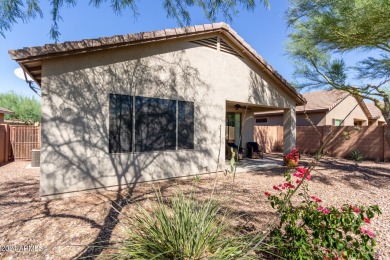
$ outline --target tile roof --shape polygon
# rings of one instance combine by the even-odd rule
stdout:
[[[344,91],[336,90],[323,90],[325,91],[320,91],[305,93],[301,94],[306,99],[307,103],[305,106],[296,106],[296,113],[302,113],[306,109],[307,112],[312,112],[329,111],[336,106],[347,97],[351,94]],[[284,112],[281,110],[274,111],[257,113],[255,115],[261,116],[268,115],[278,115]]]
[[[17,50],[10,50],[9,53],[12,59],[16,60],[27,73],[40,85],[41,79],[41,61],[46,58],[83,53],[138,44],[161,41],[180,38],[187,38],[193,36],[207,35],[219,33],[225,36],[235,44],[240,47],[242,54],[255,62],[261,69],[281,83],[281,86],[287,90],[294,98],[297,102],[297,106],[305,104],[305,99],[273,68],[247,43],[226,23],[214,23],[210,24],[191,26],[181,28],[169,29],[131,34],[108,37],[104,37],[95,39],[87,39],[79,41],[66,42],[58,44],[47,44],[43,46],[29,47]]]
[[[377,119],[381,117],[382,115],[382,113],[380,109],[376,107],[374,102],[366,102],[366,105],[371,114],[374,119]]]
[[[344,91],[336,90],[327,90],[323,91],[319,91],[306,93],[302,94],[307,101],[307,104],[305,105],[306,111],[319,110],[328,110],[328,111],[335,107],[337,105],[348,96],[350,95],[350,94]],[[304,111],[304,106],[300,106],[295,110],[300,111]]]
[[[12,114],[14,113],[10,110],[0,107],[0,113],[5,114]]]

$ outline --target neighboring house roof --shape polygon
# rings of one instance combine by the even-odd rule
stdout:
[[[326,90],[322,91],[319,91],[301,94],[306,99],[307,103],[305,106],[296,106],[296,113],[302,113],[306,110],[307,113],[325,112],[330,110],[336,106],[351,94],[344,91],[336,90]],[[284,114],[282,110],[275,110],[275,111],[255,113],[255,116],[276,115]]]
[[[379,119],[382,115],[382,113],[380,109],[376,107],[374,102],[366,102],[366,105],[372,116],[372,119]]]
[[[0,107],[0,113],[4,114],[8,114],[9,115],[13,114],[13,112],[7,109]]]
[[[82,40],[80,41],[66,42],[59,44],[47,44],[43,46],[25,48],[17,50],[10,50],[9,53],[12,59],[17,61],[20,65],[39,85],[41,84],[42,60],[50,58],[84,53],[139,44],[169,40],[174,39],[187,38],[203,36],[207,36],[211,34],[222,34],[235,44],[239,50],[240,54],[255,62],[260,68],[263,71],[275,79],[280,85],[284,89],[293,96],[298,105],[302,105],[306,103],[304,98],[298,93],[296,89],[292,86],[273,68],[247,43],[227,24],[223,23],[208,24],[184,27],[184,28],[169,29],[147,32],[116,36]]]

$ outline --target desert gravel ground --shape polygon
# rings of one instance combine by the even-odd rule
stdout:
[[[235,218],[232,223],[242,230],[250,231],[263,229],[274,212],[267,202],[264,191],[272,191],[272,186],[283,181],[283,168],[265,170],[260,172],[238,173],[232,185],[232,176],[220,174],[203,175],[197,182],[192,179],[167,181],[150,184],[141,184],[123,193],[111,192],[84,194],[69,198],[47,201],[39,200],[39,169],[27,167],[29,162],[14,162],[0,167],[0,259],[63,259],[82,258],[87,259],[95,257],[104,258],[113,250],[103,250],[106,246],[119,241],[125,236],[126,216],[133,214],[137,203],[148,208],[154,199],[154,189],[158,187],[166,198],[178,189],[194,193],[200,198],[209,197],[216,179],[216,195],[224,200],[224,206],[232,211]],[[316,167],[310,186],[312,193],[324,200],[323,205],[362,204],[367,205],[378,204],[383,214],[373,220],[368,227],[376,233],[378,245],[376,249],[376,259],[390,259],[390,163],[364,162],[360,163],[339,159],[326,158]],[[20,246],[35,245],[35,251],[20,251]]]

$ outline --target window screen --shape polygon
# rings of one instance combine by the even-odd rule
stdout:
[[[194,102],[178,101],[178,102],[178,149],[194,149]]]
[[[133,97],[124,95],[110,94],[109,99],[109,153],[132,152],[132,125]]]
[[[256,118],[256,123],[267,123],[267,118],[258,118],[257,120]]]
[[[135,106],[135,151],[138,152],[175,149],[176,147],[176,100],[170,100],[154,98],[138,97],[137,95]]]

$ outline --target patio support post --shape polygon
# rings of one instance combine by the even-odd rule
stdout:
[[[292,107],[288,109],[284,109],[283,118],[283,154],[285,155],[289,153],[292,149],[294,147],[296,147],[296,112],[295,107]]]

